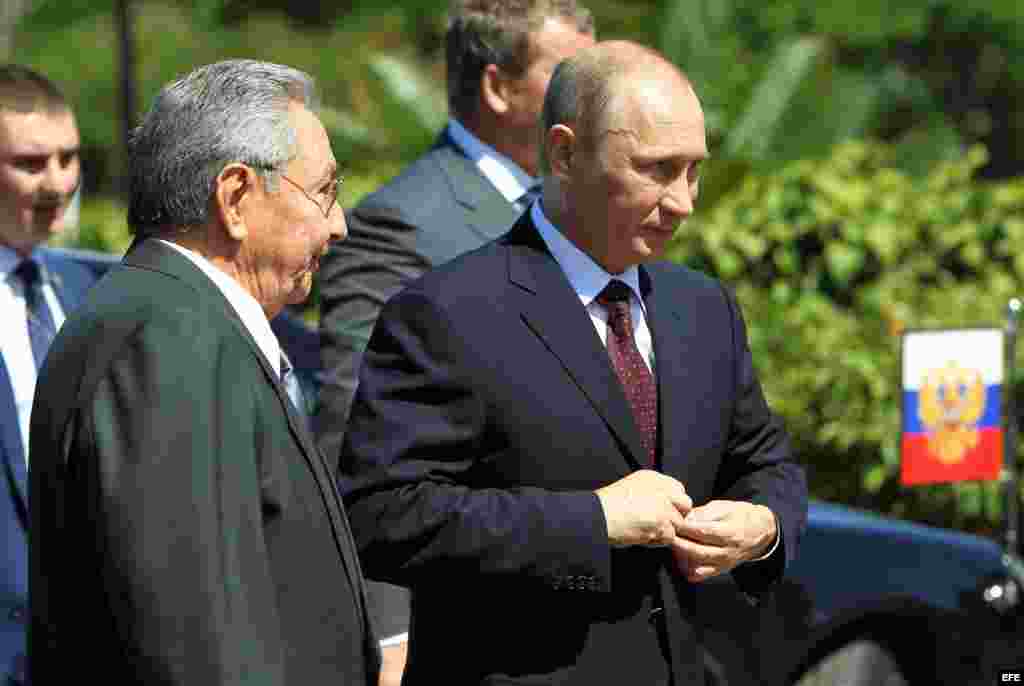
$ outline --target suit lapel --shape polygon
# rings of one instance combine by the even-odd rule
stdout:
[[[13,387],[5,362],[0,355],[0,417],[9,418],[0,424],[0,449],[3,459],[4,478],[8,479],[21,504],[19,508],[27,528],[28,504],[27,467],[15,403]],[[72,277],[73,283],[66,283],[65,272],[62,261],[44,248],[38,251],[39,258],[45,266],[50,283],[66,317],[78,306],[89,284],[79,282]]]
[[[457,204],[464,209],[467,228],[485,242],[496,238],[505,233],[519,215],[518,210],[503,196],[494,187],[471,161],[445,136],[446,154],[439,156],[438,161],[441,170],[445,176]]]
[[[664,278],[659,279],[657,271],[642,266],[640,270],[641,287],[644,297],[646,319],[652,338],[658,394],[659,450],[663,471],[672,472],[673,462],[684,454],[676,448],[684,438],[677,434],[686,423],[673,421],[673,417],[695,417],[700,415],[699,409],[700,397],[689,391],[686,380],[689,375],[688,361],[702,358],[694,354],[699,343],[696,337],[699,331],[698,323],[693,314],[695,308],[682,308],[671,297],[672,290]]]
[[[39,254],[46,267],[50,283],[66,318],[79,307],[91,283],[85,281],[72,270],[67,268],[68,259],[56,255],[45,249],[40,249]]]
[[[509,279],[523,294],[521,301],[521,315],[526,324],[558,359],[567,373],[603,419],[624,448],[624,456],[631,467],[639,468],[647,462],[640,435],[624,392],[589,315],[579,300],[557,262],[547,249],[529,217],[526,213],[516,224],[509,235]]]
[[[239,335],[245,340],[264,373],[267,381],[273,388],[286,415],[292,436],[301,448],[308,466],[312,471],[329,515],[337,545],[354,588],[361,588],[359,581],[361,576],[343,507],[334,479],[321,454],[315,445],[304,420],[297,414],[278,376],[234,308],[213,282],[186,258],[156,240],[146,240],[132,246],[124,260],[125,264],[160,271],[191,285],[207,299],[218,306]],[[362,593],[356,593],[358,609],[361,614],[365,614]]]
[[[0,356],[0,417],[6,418],[0,425],[0,450],[3,456],[4,477],[12,484],[11,490],[16,493],[20,504],[19,510],[22,514],[27,529],[27,472],[24,452],[13,392],[13,387],[2,356]]]

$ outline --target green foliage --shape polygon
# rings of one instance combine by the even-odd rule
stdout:
[[[954,157],[965,143],[987,142],[994,156],[985,173],[1001,177],[1019,174],[1024,138],[1016,122],[1024,113],[1024,99],[1019,95],[1024,73],[1024,16],[1017,3],[995,0],[965,4],[939,0],[928,2],[897,2],[874,0],[852,3],[823,3],[805,0],[667,0],[657,45],[691,75],[705,108],[711,142],[717,153],[749,161],[766,170],[786,161],[825,155],[832,146],[846,139],[872,137],[901,142],[902,152],[893,162],[909,172],[924,173],[934,162]]]
[[[1003,324],[1007,299],[1020,293],[1024,278],[1024,261],[1018,248],[1024,241],[1024,179],[986,184],[972,178],[987,156],[982,148],[973,148],[962,159],[937,165],[923,177],[910,176],[893,165],[894,150],[889,146],[851,142],[839,146],[825,159],[791,163],[773,174],[748,174],[735,191],[722,196],[708,214],[690,219],[678,233],[670,254],[675,259],[717,275],[735,288],[746,315],[753,354],[771,405],[784,417],[810,473],[813,493],[829,499],[871,505],[896,513],[950,524],[979,526],[983,517],[979,487],[931,487],[902,492],[898,485],[898,441],[900,425],[899,334],[906,328]],[[959,507],[952,516],[947,507],[951,492]]]
[[[379,175],[378,164],[386,171],[418,154],[430,144],[445,116],[443,89],[432,66],[412,56],[405,38],[407,17],[399,10],[368,9],[317,31],[303,30],[283,20],[279,14],[265,12],[248,15],[246,20],[227,26],[217,23],[218,1],[193,2],[144,2],[135,6],[136,82],[141,112],[163,85],[202,64],[234,57],[248,57],[293,65],[316,76],[324,104],[323,118],[345,173]],[[110,0],[79,0],[63,18],[53,0],[43,0],[23,23],[16,37],[18,60],[43,71],[60,83],[74,104],[82,139],[87,187],[106,194],[116,189],[124,138],[120,129],[119,69],[117,50],[95,48],[118,45]]]
[[[122,256],[131,243],[132,235],[127,224],[125,208],[118,202],[107,199],[92,199],[82,203],[77,230],[66,232],[58,242],[63,246],[93,250]]]

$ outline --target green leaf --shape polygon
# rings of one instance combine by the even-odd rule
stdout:
[[[864,474],[862,484],[864,489],[871,493],[876,493],[882,488],[888,476],[888,471],[885,465],[881,464],[877,464],[870,467]]]
[[[387,110],[386,115],[393,131],[397,133],[406,147],[424,149],[447,121],[447,109],[439,88],[405,61],[393,56],[381,54],[371,57],[368,66],[377,86],[376,93]]]
[[[723,146],[724,153],[729,157],[745,156],[755,160],[764,159],[771,147],[784,115],[802,84],[810,78],[825,53],[825,41],[819,38],[804,37],[782,47],[765,69],[764,76],[757,85],[753,95],[745,110],[728,135]]]

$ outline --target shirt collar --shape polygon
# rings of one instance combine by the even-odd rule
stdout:
[[[537,181],[512,160],[481,140],[455,119],[449,119],[447,131],[449,136],[468,158],[473,161],[481,172],[510,203],[518,201],[525,191]]]
[[[566,275],[572,287],[585,307],[589,305],[613,278],[620,280],[627,284],[643,307],[643,300],[640,295],[638,267],[634,265],[622,273],[614,275],[608,273],[589,256],[573,243],[558,229],[550,221],[543,212],[542,202],[535,202],[530,210],[532,219],[546,245]]]
[[[214,282],[238,315],[277,375],[280,376],[280,361],[281,351],[279,343],[270,326],[269,322],[263,309],[253,296],[246,291],[232,278],[216,267],[208,260],[199,254],[172,242],[158,239],[164,244],[172,248],[187,258]]]

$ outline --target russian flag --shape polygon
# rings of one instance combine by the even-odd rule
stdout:
[[[903,411],[901,453],[901,483],[906,485],[973,480],[993,480],[998,478],[1002,464],[1003,443],[1002,418],[1002,393],[1004,349],[1003,331],[996,329],[955,329],[940,331],[915,331],[904,334],[902,354],[903,380]]]

